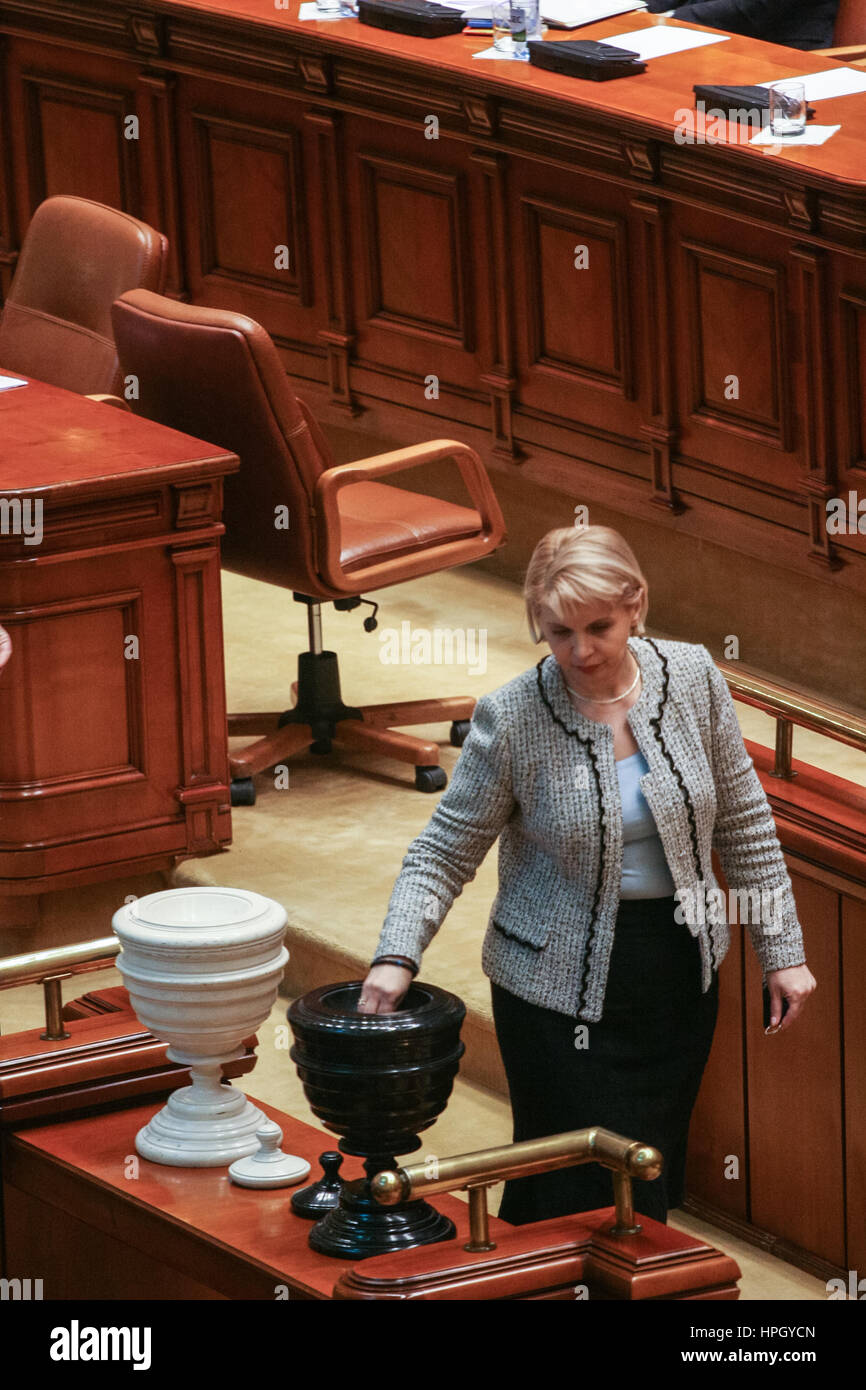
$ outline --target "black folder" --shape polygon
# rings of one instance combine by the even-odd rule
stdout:
[[[632,75],[646,70],[646,65],[635,51],[622,48],[612,44],[586,40],[542,41],[529,41],[530,63],[549,70],[589,80],[600,81]]]
[[[362,24],[420,37],[432,38],[461,32],[465,26],[465,20],[460,12],[435,3],[425,3],[421,0],[359,0],[358,17]]]
[[[699,100],[704,102],[706,111],[721,110],[727,115],[732,112],[745,112],[770,110],[770,96],[769,89],[759,86],[727,86],[711,84],[696,84],[693,88],[696,105]],[[762,120],[744,116],[744,123],[761,126]],[[815,108],[807,107],[807,119],[812,119],[816,114]]]

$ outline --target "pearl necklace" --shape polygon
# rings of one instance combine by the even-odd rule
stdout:
[[[637,669],[636,674],[629,688],[620,695],[611,699],[595,699],[586,695],[582,695],[575,691],[571,686],[566,683],[566,687],[575,698],[581,700],[599,705],[607,705],[619,702],[628,696],[634,689],[640,677],[641,673],[640,665],[636,660]]]

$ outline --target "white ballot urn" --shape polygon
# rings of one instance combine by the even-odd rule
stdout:
[[[191,1085],[175,1090],[166,1104],[136,1136],[135,1147],[140,1155],[155,1162],[184,1167],[217,1167],[258,1151],[257,1132],[268,1118],[231,1084],[222,1081],[222,1065],[244,1055],[242,1044],[266,1019],[274,1003],[288,957],[283,941],[288,916],[280,904],[249,890],[218,887],[188,887],[157,892],[127,903],[113,915],[113,928],[123,947],[117,962],[137,1017],[155,1036],[169,1044],[167,1055],[172,1061],[191,1068]]]

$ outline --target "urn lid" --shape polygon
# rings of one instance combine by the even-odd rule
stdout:
[[[212,886],[195,886],[169,889],[150,894],[127,903],[114,914],[112,922],[116,934],[123,940],[144,945],[160,942],[181,945],[235,945],[259,941],[271,934],[283,934],[287,921],[287,914],[281,905],[250,890]]]

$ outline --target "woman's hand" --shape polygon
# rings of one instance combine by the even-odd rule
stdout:
[[[0,670],[1,672],[12,653],[12,645],[11,640],[7,632],[0,626]]]
[[[390,964],[381,964],[371,968],[363,983],[357,1009],[360,1013],[389,1013],[394,1011],[408,989],[414,974],[409,968]]]
[[[770,994],[771,1010],[771,1026],[773,1033],[783,1031],[793,1025],[801,1013],[807,998],[817,988],[817,982],[805,964],[768,972],[766,979]],[[788,1010],[780,1024],[783,997],[788,1000]]]

